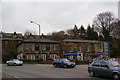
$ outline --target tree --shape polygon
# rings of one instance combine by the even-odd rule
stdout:
[[[73,37],[74,36],[74,32],[73,29],[68,29],[67,31],[67,35]]]
[[[65,32],[64,31],[60,31],[58,32],[53,32],[51,36],[51,39],[54,40],[60,41],[65,39]]]
[[[77,26],[78,25],[76,25],[75,24],[73,29],[69,29],[67,30],[67,34],[70,38],[71,39],[80,39],[79,34],[79,30]]]
[[[98,38],[98,40],[103,41],[104,39],[102,35],[99,35]]]
[[[110,12],[103,12],[105,13],[101,13],[96,16],[93,22],[93,24],[96,28],[97,26],[97,29],[100,29],[100,34],[98,35],[102,35],[98,37],[102,37],[103,35],[103,40],[109,42],[110,46],[110,56],[113,57],[120,57],[120,53],[119,55],[120,51],[120,45],[119,47],[120,43],[120,26],[119,28],[120,25],[119,20],[117,23],[117,19],[115,19],[114,15]]]
[[[112,38],[113,36],[111,43],[111,50],[112,48],[111,53],[111,57],[120,57],[120,21],[119,20],[117,21],[112,24],[113,28],[112,33],[111,31]]]
[[[116,38],[120,39],[120,20],[115,20],[117,21],[112,24],[113,28],[112,33],[111,31],[111,35],[115,38]]]
[[[27,35],[34,34],[35,36],[36,32],[34,31],[26,30],[24,34],[24,36],[29,36]]]
[[[84,39],[86,35],[86,31],[83,26],[82,24],[81,27],[79,29],[79,33],[80,37]]]
[[[94,31],[94,28],[91,28],[89,24],[88,27],[86,31],[86,39],[91,40],[98,40],[98,36],[97,32]]]
[[[77,25],[74,25],[73,34],[74,39],[79,39],[80,38],[79,35],[79,31]]]
[[[101,13],[96,16],[93,22],[94,27],[101,27],[102,28],[100,32],[101,32],[105,40],[105,41],[109,41],[110,39],[110,33],[113,29],[113,26],[111,25],[115,20],[114,15],[110,12],[103,12],[105,13]]]

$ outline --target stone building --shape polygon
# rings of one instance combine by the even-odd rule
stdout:
[[[15,33],[17,32],[11,33],[5,33],[1,32],[0,35],[2,39],[2,55],[12,54],[16,54],[17,52],[17,47],[16,46],[21,43],[21,42],[23,39],[23,37],[21,33]]]
[[[19,43],[17,51],[18,57],[17,55],[18,59],[28,59],[32,60],[39,59],[45,60],[52,59],[56,59],[57,57],[60,53],[60,45],[59,47],[60,42],[47,39],[46,39],[40,38],[42,39],[31,39],[23,40],[21,43],[20,45]]]
[[[105,56],[109,56],[109,46],[108,42],[97,41],[93,40],[80,40],[68,39],[60,41],[49,40],[47,36],[41,36],[35,35],[29,34],[31,35],[24,36],[20,33],[15,33],[17,32],[11,33],[5,33],[1,32],[0,34],[2,42],[2,55],[6,55],[9,54],[11,56],[15,55],[18,59],[26,59],[30,60],[43,59],[41,60],[55,59],[59,57],[64,58],[62,57],[67,57],[63,55],[69,53],[78,53],[77,58],[81,60],[88,60],[93,57],[92,55],[96,53],[105,53]],[[70,59],[75,59],[75,56],[73,55],[68,55],[70,56],[66,56]]]
[[[18,47],[17,51],[18,55],[17,57],[20,59],[29,59],[33,60],[38,59],[46,60],[51,59],[51,60],[56,59],[59,55],[62,59],[63,58],[65,57],[64,54],[69,53],[76,53],[78,54],[77,57],[80,61],[81,60],[87,60],[91,59],[91,54],[100,53],[105,53],[105,56],[108,56],[109,51],[104,51],[104,47],[103,43],[105,42],[100,41],[84,40],[69,40],[71,39],[60,41],[55,41],[47,39],[42,38],[40,39],[31,39],[23,40],[21,44],[18,45]],[[67,58],[71,59],[75,59],[76,57],[77,56],[72,55],[68,55]]]
[[[77,53],[78,54],[78,58],[81,60],[88,60],[92,58],[92,56],[90,55],[97,53],[103,53],[106,55],[104,56],[109,56],[108,52],[109,54],[108,45],[104,45],[105,42],[100,41],[88,40],[73,40],[67,39],[69,40],[63,40],[61,44],[62,47],[61,50],[63,54],[70,53]],[[69,59],[73,59],[76,57],[72,55],[71,56],[70,54]],[[105,48],[106,46],[106,50],[105,52]]]

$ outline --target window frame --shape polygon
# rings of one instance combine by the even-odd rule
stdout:
[[[40,45],[39,44],[35,44],[35,50],[38,51],[40,50]]]
[[[96,67],[100,67],[100,63],[102,63],[100,61],[97,61],[93,62],[92,66]],[[95,65],[95,63],[98,63],[98,65]]]

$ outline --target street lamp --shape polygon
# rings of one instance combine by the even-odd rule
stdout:
[[[30,21],[30,22],[35,24],[39,26],[39,39],[40,37],[40,24],[37,23],[33,21]]]

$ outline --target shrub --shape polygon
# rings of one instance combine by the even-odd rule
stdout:
[[[77,64],[87,64],[88,62],[84,60],[79,60],[78,59]]]
[[[41,60],[39,59],[35,59],[37,60],[23,60],[24,63],[40,63]]]

